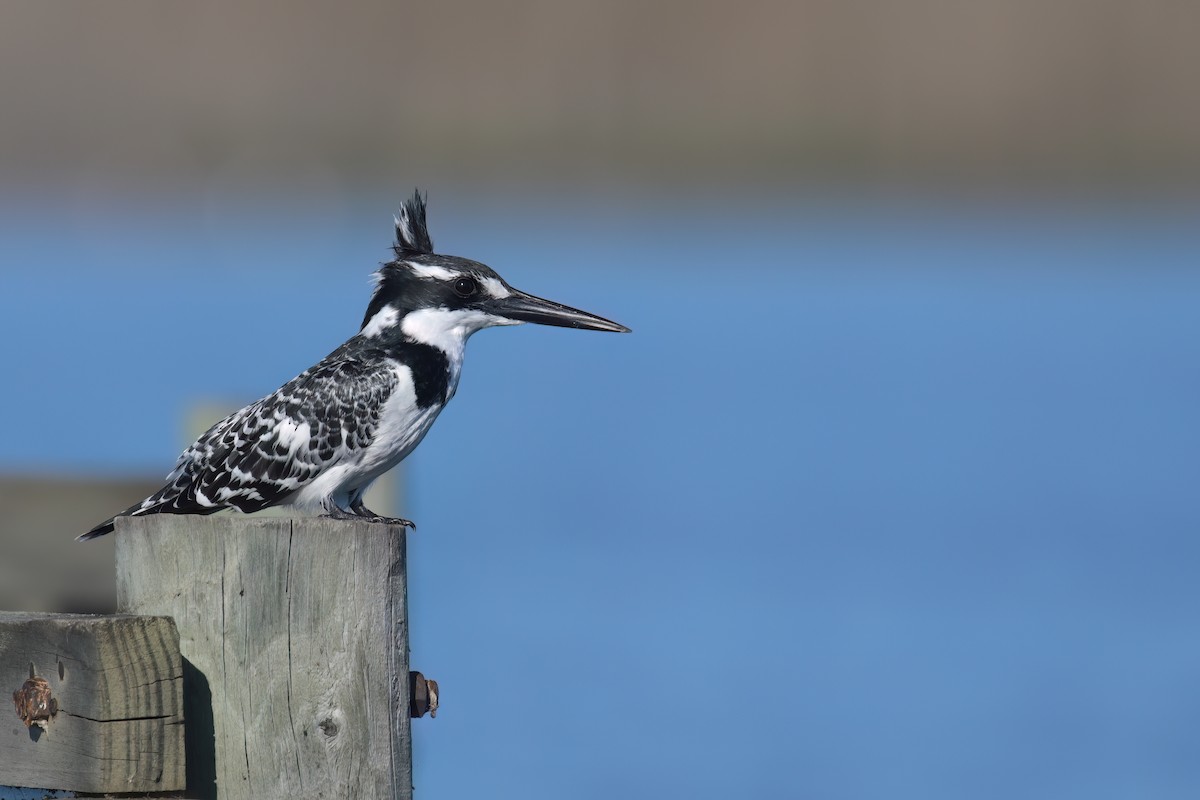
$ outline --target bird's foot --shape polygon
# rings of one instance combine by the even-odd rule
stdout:
[[[358,517],[372,523],[396,525],[408,528],[415,530],[416,527],[414,522],[403,518],[387,517],[376,515]]]
[[[336,507],[327,509],[327,513],[319,515],[324,518],[345,521],[362,521],[379,524],[398,525],[415,530],[415,523],[408,519],[381,516],[373,513],[362,514],[352,513]]]
[[[373,523],[395,525],[413,529],[415,532],[416,526],[412,521],[403,518],[382,516],[377,514],[366,507],[361,498],[355,498],[350,505],[350,512],[358,518]]]

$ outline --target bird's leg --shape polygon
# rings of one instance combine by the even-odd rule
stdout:
[[[325,513],[322,516],[332,519],[339,520],[348,520],[359,519],[358,515],[345,510],[330,497],[322,500],[322,508]]]
[[[401,518],[384,517],[377,514],[366,508],[361,493],[356,493],[351,496],[350,508],[350,512],[359,518],[375,523],[398,525],[415,530],[415,523],[409,520]]]

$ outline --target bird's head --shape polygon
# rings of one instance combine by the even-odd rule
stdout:
[[[364,318],[360,334],[369,338],[383,336],[398,330],[410,338],[450,350],[451,343],[459,345],[472,333],[486,327],[532,322],[541,324],[601,331],[628,332],[626,327],[601,317],[516,290],[485,264],[463,258],[435,254],[426,224],[426,205],[418,192],[403,204],[396,219],[395,259],[383,265],[376,274],[376,288]]]

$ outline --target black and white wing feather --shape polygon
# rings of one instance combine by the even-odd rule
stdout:
[[[209,514],[231,507],[248,513],[276,505],[317,478],[325,470],[366,449],[376,435],[385,403],[398,386],[396,369],[384,359],[350,358],[343,347],[266,397],[234,413],[214,425],[182,454],[163,489],[116,516],[161,513]],[[111,518],[78,538],[86,540],[113,531]]]

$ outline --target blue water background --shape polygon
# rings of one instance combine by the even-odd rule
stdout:
[[[434,196],[429,215],[438,250],[485,260],[518,287],[608,316],[634,328],[627,337],[533,327],[484,331],[472,340],[459,394],[408,465],[411,603],[413,665],[441,683],[444,707],[437,720],[415,722],[416,785],[431,798],[1195,798],[1200,790],[1200,424],[1200,235],[1194,203],[1062,205],[1053,202],[763,197],[521,201]],[[153,208],[122,205],[5,208],[0,339],[6,370],[0,471],[163,475],[175,461],[184,412],[200,399],[245,403],[273,389],[352,335],[368,298],[367,274],[387,253],[392,199],[368,198],[329,210],[294,198],[251,198],[241,206],[167,197]]]

